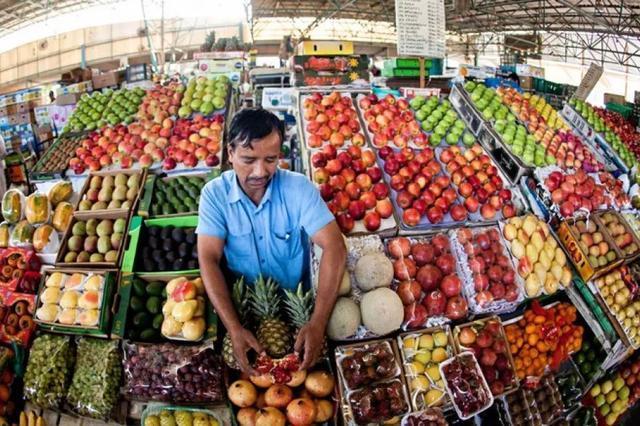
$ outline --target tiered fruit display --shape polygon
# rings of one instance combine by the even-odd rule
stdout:
[[[604,231],[595,221],[582,218],[576,220],[572,223],[568,223],[569,228],[583,253],[587,256],[589,262],[593,268],[604,267],[618,259],[618,255],[615,250],[606,239]]]
[[[327,96],[317,92],[304,98],[303,104],[307,146],[312,149],[321,148],[323,144],[328,143],[338,148],[348,145],[363,146],[366,141],[360,127],[359,119],[350,95],[342,95],[338,92],[333,92]]]
[[[605,359],[606,355],[599,342],[592,336],[584,336],[582,345],[579,351],[572,355],[572,358],[579,372],[588,384],[598,371],[603,360]]]
[[[381,99],[374,94],[359,97],[358,105],[361,110],[369,132],[372,136],[371,141],[374,147],[379,148],[390,146],[397,148],[404,148],[408,146],[422,148],[428,145],[427,136],[422,132],[420,124],[416,120],[407,100],[403,98],[396,98],[390,94]]]
[[[440,103],[438,96],[432,96],[427,99],[421,96],[417,96],[409,101],[410,107],[414,110],[416,119],[420,122],[422,130],[429,134],[429,144],[434,147],[442,144],[451,145],[456,145],[460,142],[466,146],[470,146],[474,144],[475,138],[469,131],[465,132],[466,125],[459,117],[456,111],[451,107],[451,103],[447,100],[442,100]]]
[[[206,167],[215,167],[220,165],[222,153],[222,141],[224,126],[224,115],[218,114],[210,118],[206,118],[198,115],[191,120],[183,119],[178,119],[173,128],[173,134],[170,138],[162,166],[164,170],[172,170],[179,165],[183,165],[187,168],[193,168],[200,164],[206,165]]]
[[[464,88],[468,92],[471,99],[474,104],[481,113],[484,119],[488,121],[497,120],[506,120],[510,122],[515,122],[515,116],[510,113],[508,106],[503,103],[493,88],[487,88],[483,83],[465,82]]]
[[[426,408],[445,404],[446,394],[444,383],[441,377],[439,367],[440,363],[450,358],[454,353],[454,348],[450,340],[448,328],[439,328],[424,332],[403,335],[398,339],[403,354],[405,374],[408,381],[411,394],[411,401],[415,410],[421,410]]]
[[[97,132],[93,132],[86,136],[75,151],[75,156],[69,159],[68,167],[76,174],[82,174],[86,170],[97,171],[114,163],[118,164],[120,168],[125,169],[132,167],[134,161],[131,155],[134,150],[142,150],[145,144],[142,140],[136,141],[129,132],[127,127],[122,125],[112,127],[106,127],[100,128]]]
[[[350,146],[345,150],[338,151],[333,145],[325,145],[321,150],[312,154],[310,159],[313,170],[313,180],[319,186],[320,194],[336,218],[338,224],[343,233],[347,234],[353,231],[361,223],[367,231],[374,232],[383,227],[383,220],[387,225],[392,221],[393,207],[389,198],[389,189],[382,180],[382,170],[376,165],[374,152],[369,149],[362,149],[357,146]]]
[[[222,426],[223,424],[218,418],[211,415],[206,412],[187,410],[161,410],[155,414],[147,415],[142,426],[164,426],[168,425],[187,426],[202,426],[206,425],[211,426]]]
[[[142,100],[145,95],[145,91],[139,87],[131,90],[126,89],[114,90],[106,89],[102,91],[94,91],[91,95],[87,94],[83,94],[68,122],[63,131],[64,134],[68,131],[78,132],[84,130],[93,130],[105,127],[107,124],[114,126],[120,123],[128,124],[132,122]]]
[[[495,91],[501,98],[527,127],[528,133],[534,137],[535,141],[546,149],[546,155],[554,158],[557,165],[562,168],[582,168],[589,173],[604,169],[604,165],[594,158],[592,151],[579,140],[569,129],[553,108],[545,102],[543,98],[532,96],[528,93],[521,94],[513,88],[501,87]],[[546,104],[538,110],[537,104],[541,101]],[[555,163],[549,157],[549,163]],[[562,127],[563,131],[556,131]]]
[[[167,282],[165,289],[167,295],[167,299],[162,307],[162,311],[164,318],[161,327],[161,334],[171,340],[199,341],[203,336],[206,326],[205,318],[206,306],[206,302],[204,297],[205,291],[204,285],[201,278],[189,279],[185,277],[180,277]]]
[[[163,179],[158,179],[155,184],[152,201],[150,207],[150,212],[152,216],[156,216],[176,214],[197,213],[200,197],[200,193],[206,182],[204,178],[200,176],[191,176],[187,175],[173,178]]]
[[[443,363],[440,367],[441,372],[445,381],[448,393],[452,400],[454,407],[461,417],[468,417],[484,410],[491,406],[493,402],[492,394],[485,381],[475,356],[468,352],[464,352]]]
[[[637,284],[627,266],[621,266],[594,281],[597,288],[605,302],[608,308],[613,314],[627,335],[629,339],[635,346],[640,345],[640,305],[640,301],[634,299],[634,294]]]
[[[627,228],[626,223],[623,223],[624,220],[618,213],[611,211],[598,215],[599,220],[601,221],[614,243],[624,256],[627,257],[634,256],[640,249],[631,230]]]
[[[128,175],[123,173],[118,173],[114,175],[101,176],[95,175],[90,177],[89,187],[79,203],[78,208],[79,211],[93,210],[118,209],[130,209],[138,196],[140,189],[140,185],[141,173],[133,173]]]
[[[554,294],[559,287],[566,287],[571,283],[572,275],[571,270],[567,263],[566,255],[551,233],[547,224],[533,215],[511,218],[505,224],[503,230],[503,236],[509,243],[509,247],[512,255],[518,262],[517,269],[518,273],[525,281],[525,292],[528,297],[537,297],[543,289],[546,294]]]
[[[582,344],[583,327],[574,324],[577,318],[576,307],[567,303],[562,303],[549,307],[544,308],[539,305],[538,300],[534,300],[530,308],[525,310],[522,318],[504,328],[518,379],[523,380],[528,377],[540,377],[548,367],[556,368],[574,352],[578,350]],[[545,331],[558,326],[559,333],[549,333]]]
[[[508,311],[514,309],[516,304],[524,298],[522,286],[517,280],[515,271],[507,252],[502,244],[499,230],[495,227],[474,229],[462,228],[456,231],[456,239],[465,256],[460,260],[466,263],[467,271],[465,269],[467,293],[470,298],[471,310],[476,313]]]
[[[92,262],[116,262],[120,250],[123,237],[126,230],[127,222],[125,218],[99,220],[94,218],[86,220],[78,220],[73,223],[71,234],[67,241],[67,250],[63,258],[63,263]]]
[[[384,163],[383,169],[389,177],[389,183],[394,192],[395,204],[403,211],[402,221],[406,226],[413,227],[420,225],[447,223],[464,220],[467,216],[466,208],[458,202],[458,197],[449,177],[444,172],[441,166],[435,158],[433,149],[428,147],[420,151],[407,148],[397,152],[388,147],[384,147],[379,150],[378,154]]]
[[[63,171],[67,169],[69,160],[74,156],[76,149],[80,146],[81,142],[84,138],[80,135],[73,136],[69,135],[61,135],[47,151],[38,162],[32,172],[33,173],[42,173]]]
[[[190,116],[194,113],[200,113],[206,116],[223,109],[225,105],[230,88],[229,78],[225,75],[213,76],[208,78],[203,76],[197,77],[193,77],[188,83],[181,101],[181,105],[178,111],[179,118],[186,118]]]
[[[142,123],[146,121],[152,121],[158,124],[162,123],[168,117],[177,115],[185,88],[181,83],[171,82],[167,86],[157,85],[154,88],[147,90],[146,95],[142,100],[135,118]]]
[[[477,213],[485,220],[495,219],[498,212],[502,212],[502,217],[507,218],[515,216],[516,210],[512,202],[512,194],[510,190],[504,187],[504,183],[496,167],[488,156],[479,145],[475,144],[469,148],[449,147],[440,152],[439,159],[451,176],[452,182],[456,186],[458,194],[464,199],[464,208],[473,215]],[[452,215],[459,214],[452,211]],[[459,220],[456,216],[454,219]]]
[[[398,237],[389,241],[387,245],[387,252],[393,260],[393,266],[394,278],[397,283],[397,292],[405,307],[404,323],[407,328],[413,329],[423,327],[430,318],[440,318],[445,317],[451,320],[458,320],[466,317],[468,312],[468,305],[462,293],[462,284],[457,272],[456,259],[453,254],[449,238],[443,234],[439,234],[429,240],[423,239],[412,241],[405,237]]]
[[[198,269],[197,242],[197,235],[194,228],[184,227],[174,227],[170,225],[165,227],[155,226],[150,226],[146,229],[146,233],[141,236],[141,247],[145,248],[142,252],[140,258],[139,270],[148,272],[167,271],[174,271]]]
[[[308,373],[303,370],[296,372],[293,378],[286,384],[279,384],[263,379],[250,381],[244,380],[237,380],[230,385],[227,391],[228,398],[238,410],[236,416],[237,423],[241,426],[282,426],[286,424],[299,425],[307,425],[331,421],[334,415],[335,404],[331,399],[334,393],[335,383],[333,375],[327,370],[320,369]]]
[[[631,395],[631,389],[619,371],[613,375],[606,377],[598,382],[590,389],[589,394],[593,399],[598,412],[604,419],[606,425],[611,425],[615,424],[617,420],[629,407],[629,403]]]
[[[480,365],[483,374],[494,396],[500,395],[516,386],[517,382],[502,324],[498,318],[494,317],[487,320],[476,321],[468,325],[454,328],[454,338],[462,351],[469,350],[473,352]]]

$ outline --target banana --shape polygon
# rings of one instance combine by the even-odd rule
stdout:
[[[46,426],[45,422],[43,418],[44,417],[38,416],[36,422],[36,426]]]
[[[34,412],[30,410],[27,416],[27,422],[28,426],[36,426],[36,416]]]
[[[19,419],[19,426],[28,426],[27,423],[27,416],[25,412],[23,410],[20,414]]]

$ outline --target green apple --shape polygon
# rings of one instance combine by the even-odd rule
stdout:
[[[607,416],[611,411],[611,407],[609,404],[605,403],[599,409],[602,416]]]
[[[442,136],[435,133],[432,133],[429,138],[429,142],[431,146],[435,147],[439,145],[442,139]]]
[[[427,119],[428,120],[422,121],[421,126],[422,129],[426,132],[431,132],[431,131],[433,128],[433,123],[431,122]]]
[[[472,146],[475,142],[475,138],[472,133],[468,132],[464,132],[462,137],[463,143],[463,144],[468,147]]]
[[[493,117],[493,111],[490,109],[488,108],[484,108],[482,112],[483,118],[486,120],[491,120]]]
[[[459,136],[454,133],[451,132],[445,137],[447,144],[452,145],[456,145],[459,139]]]
[[[425,112],[419,109],[415,112],[415,116],[418,121],[424,121],[427,115]]]

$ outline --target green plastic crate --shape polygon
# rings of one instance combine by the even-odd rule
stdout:
[[[394,69],[390,69],[384,68],[382,71],[382,77],[420,77],[420,69],[402,69],[398,68]],[[425,69],[425,77],[428,77],[429,75],[428,69]]]
[[[610,102],[605,105],[607,110],[619,113],[621,115],[626,119],[630,118],[633,112],[633,108],[628,106]]]

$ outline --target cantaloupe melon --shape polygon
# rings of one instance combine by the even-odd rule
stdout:
[[[391,283],[394,275],[393,264],[383,253],[377,252],[364,255],[357,261],[354,272],[358,287],[364,291],[368,291],[380,287],[388,287]]]
[[[328,336],[333,340],[342,340],[355,334],[361,322],[361,318],[360,309],[352,299],[345,297],[340,297],[336,302],[331,316],[328,323],[327,330]]]
[[[400,328],[404,317],[404,311],[402,302],[398,295],[392,290],[388,288],[379,288],[366,293],[362,298],[360,304],[362,322],[367,329],[375,334],[380,336],[385,335]]]

